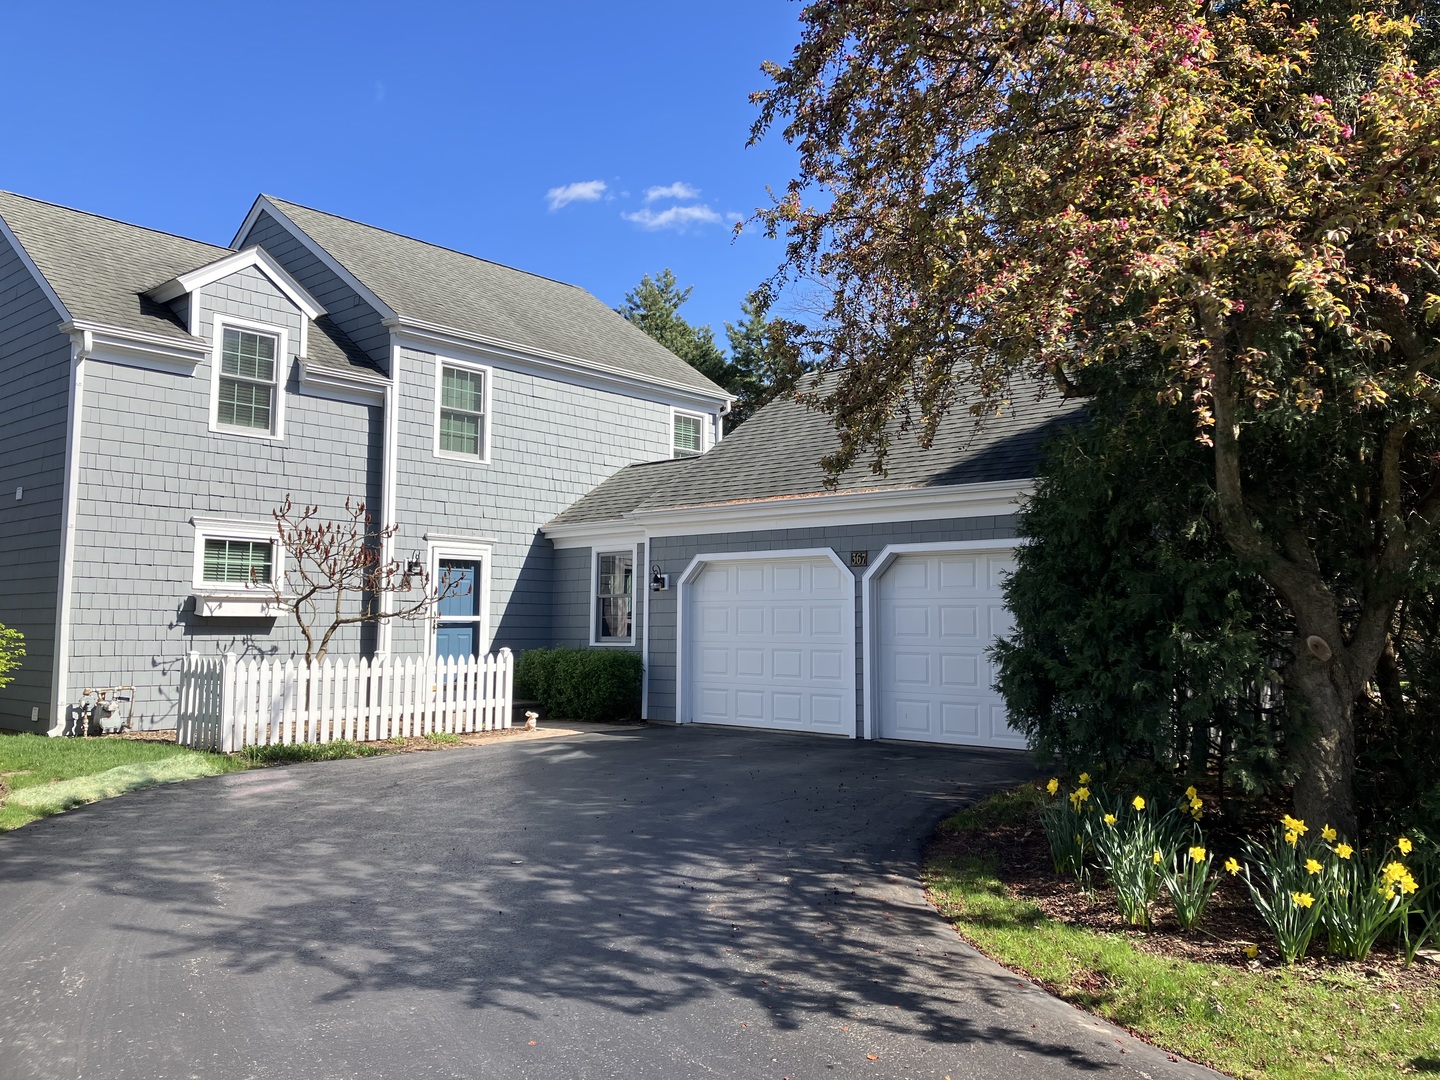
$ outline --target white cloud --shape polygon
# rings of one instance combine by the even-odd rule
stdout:
[[[599,201],[607,190],[607,185],[602,179],[573,183],[549,189],[546,194],[550,211],[556,211],[573,202]]]
[[[672,206],[660,212],[647,207],[633,213],[624,213],[622,217],[648,231],[671,229],[682,231],[693,225],[710,224],[718,224],[722,222],[721,216],[708,205],[690,205],[686,206]]]
[[[643,200],[648,204],[660,199],[688,200],[698,198],[700,190],[679,180],[672,184],[664,186],[653,186],[647,189]]]

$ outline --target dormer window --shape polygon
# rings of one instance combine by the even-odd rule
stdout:
[[[215,326],[216,358],[212,413],[212,429],[219,432],[277,438],[282,434],[282,407],[281,380],[287,348],[287,335],[284,330],[217,316]]]

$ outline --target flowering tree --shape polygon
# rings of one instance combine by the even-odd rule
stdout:
[[[272,512],[285,558],[283,572],[271,582],[275,605],[293,615],[306,644],[306,662],[323,660],[335,635],[343,626],[397,620],[418,620],[430,617],[441,600],[468,593],[470,587],[447,578],[433,583],[428,572],[393,559],[381,559],[382,542],[397,533],[397,524],[376,528],[363,502],[345,501],[346,520],[336,522],[320,520],[318,506],[295,507],[288,493],[280,507]]]
[[[0,624],[0,689],[7,686],[14,680],[13,671],[20,667],[20,662],[25,656],[24,638],[20,631]]]
[[[1267,0],[959,0],[919,5],[890,0],[838,0],[805,8],[802,39],[787,65],[769,65],[754,139],[778,126],[800,152],[799,175],[759,219],[789,246],[775,285],[803,277],[828,289],[824,318],[790,333],[839,375],[821,406],[834,413],[844,443],[826,462],[835,471],[872,452],[878,469],[897,416],[924,441],[957,402],[979,415],[1037,377],[1067,393],[1084,393],[1088,368],[1147,357],[1163,377],[1162,400],[1192,413],[1198,437],[1210,450],[1216,516],[1228,545],[1259,572],[1293,617],[1294,639],[1285,682],[1307,712],[1310,734],[1291,748],[1297,813],[1354,832],[1354,704],[1372,682],[1413,567],[1429,554],[1440,515],[1440,477],[1431,425],[1440,419],[1440,206],[1440,82],[1416,61],[1434,7],[1376,0],[1297,0],[1294,8]],[[1263,480],[1254,432],[1264,429],[1270,447],[1311,447]]]

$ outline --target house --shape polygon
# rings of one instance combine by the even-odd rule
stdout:
[[[1028,492],[1043,440],[1078,417],[1078,406],[1054,396],[1017,400],[979,425],[967,416],[950,416],[929,450],[908,436],[894,440],[883,476],[857,464],[828,488],[819,460],[838,446],[830,418],[785,397],[770,403],[703,456],[626,466],[546,524],[543,530],[555,547],[555,637],[564,645],[636,649],[645,656],[644,714],[648,719],[967,745],[1023,748],[1025,739],[1008,725],[986,651],[1010,626],[1000,586],[1013,566],[1017,506]],[[618,568],[635,569],[631,618],[613,618]]]
[[[433,622],[386,624],[340,640],[341,652],[479,652],[550,644],[553,547],[538,529],[623,465],[704,451],[719,438],[729,395],[580,289],[273,198],[258,198],[229,247],[214,246],[11,194],[0,195],[0,491],[0,620],[26,634],[28,658],[0,699],[0,727],[57,731],[85,687],[133,685],[138,726],[174,726],[179,663],[188,651],[292,656],[300,638],[251,579],[284,580],[271,512],[287,494],[337,516],[348,498],[364,500],[380,520],[399,524],[387,553],[475,583]]]
[[[271,512],[288,494],[334,517],[354,498],[397,527],[386,554],[473,585],[429,620],[353,628],[334,647],[343,655],[463,655],[558,644],[639,651],[645,659],[644,716],[658,720],[994,746],[1022,746],[993,690],[986,649],[1008,624],[1000,587],[1015,547],[1015,513],[1029,486],[1041,440],[1075,414],[1055,397],[1018,400],[980,427],[957,415],[928,450],[898,439],[883,476],[857,466],[828,488],[818,461],[836,445],[830,420],[783,398],[720,441],[729,395],[581,289],[272,197],[258,198],[228,247],[219,247],[0,192],[0,504],[0,620],[25,632],[29,657],[0,700],[0,727],[59,731],[85,687],[133,685],[138,726],[174,726],[179,662],[189,652],[291,657],[301,650],[297,629],[252,582],[285,578]]]

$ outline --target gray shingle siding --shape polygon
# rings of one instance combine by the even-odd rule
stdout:
[[[15,251],[0,237],[0,373],[5,391],[0,394],[0,622],[25,634],[27,655],[9,688],[0,690],[0,727],[44,732],[50,725],[50,704],[64,496],[64,472],[71,350],[68,337],[58,330],[61,318]],[[39,709],[39,723],[30,724],[31,709]],[[23,499],[15,500],[16,487],[23,488]]]
[[[382,370],[388,370],[390,362],[390,335],[379,314],[348,285],[288,231],[267,213],[261,212],[249,232],[238,241],[241,247],[257,245],[265,249],[312,295],[338,327]]]
[[[676,720],[676,631],[680,577],[696,555],[738,552],[831,548],[848,565],[851,551],[865,550],[873,562],[886,545],[971,540],[1004,540],[1016,536],[1014,515],[844,526],[741,532],[678,537],[652,537],[650,560],[671,576],[671,590],[649,594],[650,624],[647,719],[669,721]],[[864,615],[861,585],[864,569],[855,569],[857,704],[857,735],[864,693],[861,625]]]
[[[72,605],[71,668],[66,701],[73,701],[84,686],[137,684],[136,714],[139,727],[173,727],[179,662],[187,651],[290,657],[304,652],[293,620],[197,618],[191,601],[196,533],[189,520],[195,515],[265,521],[287,493],[298,503],[319,503],[324,517],[338,517],[347,496],[378,505],[382,427],[379,409],[298,395],[294,366],[301,314],[261,274],[245,269],[205,288],[197,298],[197,333],[211,337],[215,311],[284,326],[292,332],[286,370],[284,440],[277,442],[209,432],[212,364],[205,360],[191,378],[87,361],[80,443],[80,476]],[[353,627],[333,646],[336,653],[353,655],[365,645]]]
[[[556,549],[552,568],[553,592],[553,636],[555,644],[568,647],[591,647],[592,622],[591,592],[595,585],[594,570],[595,547]],[[645,599],[649,578],[646,544],[638,545],[635,570],[637,591],[633,623],[634,639],[630,651],[640,651],[643,646]],[[597,549],[604,552],[626,550],[624,544]],[[623,646],[607,645],[603,648],[619,648]]]
[[[524,649],[555,644],[553,577],[556,553],[538,528],[621,466],[669,453],[669,406],[569,384],[495,363],[492,367],[489,464],[441,458],[434,455],[436,355],[406,348],[400,351],[396,508],[387,518],[402,524],[394,542],[398,554],[427,550],[426,533],[493,542],[490,625],[495,648]],[[401,655],[429,649],[428,627],[420,623],[396,626],[393,647]]]

